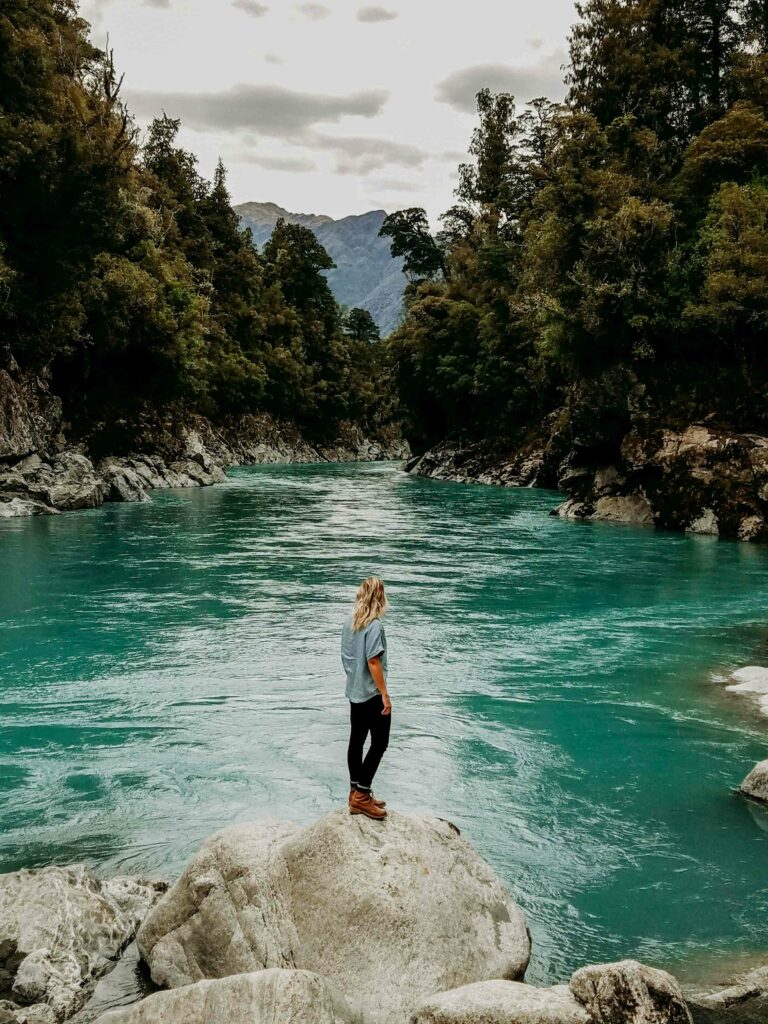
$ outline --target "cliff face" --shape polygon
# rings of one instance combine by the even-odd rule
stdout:
[[[87,444],[71,445],[67,439],[60,401],[51,394],[44,380],[21,373],[14,363],[0,372],[0,519],[97,507],[106,501],[148,501],[148,492],[158,488],[208,486],[225,480],[225,468],[243,464],[342,461],[371,461],[406,458],[410,451],[397,435],[375,439],[366,438],[358,427],[347,424],[333,443],[316,447],[307,442],[292,423],[278,422],[267,415],[248,415],[217,426],[200,416],[149,417],[131,433],[141,441],[121,446],[119,451],[97,458]]]
[[[15,362],[10,361],[6,369],[0,369],[0,465],[19,460],[34,453],[53,454],[62,443],[60,435],[62,414],[61,403],[55,396],[51,395],[46,383],[40,377],[22,374]]]

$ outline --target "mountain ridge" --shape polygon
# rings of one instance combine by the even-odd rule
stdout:
[[[234,206],[243,226],[251,229],[255,246],[260,250],[269,238],[278,219],[307,227],[314,233],[336,264],[336,268],[326,273],[329,284],[338,302],[343,306],[367,309],[376,321],[383,336],[392,332],[401,320],[404,288],[407,282],[402,270],[402,259],[392,257],[388,240],[379,237],[379,231],[387,215],[385,210],[373,210],[340,218],[314,213],[294,213],[272,202],[251,201]]]

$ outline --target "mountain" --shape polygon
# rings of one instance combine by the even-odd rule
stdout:
[[[336,263],[336,268],[327,274],[330,286],[338,302],[347,307],[358,307],[368,310],[377,322],[383,336],[388,335],[399,324],[402,314],[402,301],[406,280],[402,272],[402,259],[392,259],[388,240],[377,236],[386,215],[385,211],[379,210],[335,220],[323,215],[292,213],[273,203],[248,202],[235,207],[243,225],[252,230],[255,245],[260,248],[265,244],[279,218],[310,228]]]

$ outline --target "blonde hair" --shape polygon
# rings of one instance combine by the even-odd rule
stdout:
[[[358,632],[366,627],[373,621],[381,616],[389,608],[383,581],[379,578],[372,575],[363,580],[357,591],[352,618],[353,631]]]

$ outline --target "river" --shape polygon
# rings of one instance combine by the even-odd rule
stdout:
[[[766,752],[765,722],[712,681],[712,673],[768,659],[768,549],[628,527],[560,521],[546,515],[558,498],[550,492],[451,484],[410,478],[391,464],[236,469],[222,486],[198,491],[155,492],[152,502],[0,524],[0,870],[82,860],[103,871],[174,876],[206,835],[230,823],[269,815],[308,822],[346,801],[345,747],[348,715],[339,668],[338,633],[359,577],[376,572],[388,583],[392,607],[387,619],[394,739],[376,782],[394,808],[447,816],[497,869],[528,916],[535,943],[529,981],[563,980],[580,964],[629,956],[684,971],[711,958],[747,956],[765,947],[768,910],[768,814],[735,798],[730,790]]]

